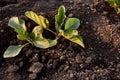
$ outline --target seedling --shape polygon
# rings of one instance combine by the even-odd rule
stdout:
[[[55,26],[56,32],[55,32],[50,29],[49,28],[49,21],[47,19],[40,15],[38,15],[35,13],[31,11],[29,11],[25,12],[25,14],[28,18],[32,20],[39,25],[37,26],[35,26],[32,31],[32,32],[29,33],[27,30],[27,28],[25,24],[25,21],[21,19],[18,19],[18,17],[12,17],[9,21],[8,25],[14,29],[18,34],[17,33],[17,38],[20,40],[25,40],[29,42],[23,45],[13,46],[9,46],[5,52],[3,56],[4,58],[13,57],[17,56],[23,47],[24,47],[30,43],[31,44],[39,48],[45,49],[56,45],[58,40],[60,37],[61,36],[62,36],[67,39],[73,42],[78,44],[84,48],[85,47],[82,39],[81,36],[78,35],[78,33],[77,29],[79,28],[80,24],[80,23],[79,19],[75,18],[68,18],[65,24],[64,29],[61,29],[64,23],[66,17],[65,12],[65,8],[64,6],[60,6],[58,10],[58,12],[55,16]],[[45,39],[47,38],[43,37],[43,31],[44,29],[49,31],[53,33],[56,37],[54,40],[50,39]]]
[[[105,0],[111,5],[109,6],[113,7],[117,14],[119,14],[120,12],[120,0]]]

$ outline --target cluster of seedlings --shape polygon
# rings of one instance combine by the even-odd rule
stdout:
[[[8,25],[12,28],[14,29],[17,34],[17,38],[20,40],[24,40],[28,42],[29,43],[27,43],[23,45],[18,45],[16,46],[12,45],[8,47],[3,56],[4,58],[13,57],[17,56],[19,54],[23,47],[24,47],[29,44],[31,44],[39,48],[45,49],[57,45],[58,39],[59,39],[61,35],[62,36],[67,39],[73,42],[78,44],[84,48],[85,47],[83,41],[82,37],[78,35],[78,33],[77,29],[79,28],[80,24],[80,20],[76,18],[69,18],[66,20],[65,10],[65,7],[64,6],[60,6],[58,10],[58,12],[55,16],[55,28],[56,32],[55,32],[50,29],[49,28],[49,21],[47,19],[40,15],[38,15],[34,12],[30,11],[25,12],[25,16],[32,20],[36,23],[37,23],[37,26],[34,27],[32,31],[33,32],[29,32],[28,33],[27,28],[25,24],[25,21],[22,19],[17,18],[19,17],[12,17],[9,21]],[[50,39],[46,39],[43,35],[43,31],[46,30],[51,32],[55,35],[55,39],[54,40]],[[63,23],[65,26],[63,27]],[[65,19],[66,21],[65,23]],[[63,28],[62,30],[62,26]]]

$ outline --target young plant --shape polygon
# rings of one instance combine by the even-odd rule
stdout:
[[[14,29],[16,33],[17,32],[18,33],[17,38],[20,40],[25,40],[29,42],[23,45],[13,46],[9,46],[5,52],[3,56],[4,58],[13,57],[17,56],[23,47],[24,47],[30,43],[31,44],[39,48],[45,49],[56,45],[57,44],[57,40],[62,36],[67,39],[73,42],[78,44],[84,48],[85,47],[82,39],[81,36],[78,35],[78,33],[77,29],[79,28],[80,24],[80,23],[79,19],[75,18],[68,18],[65,24],[64,29],[61,29],[63,25],[66,18],[65,12],[65,8],[64,6],[60,6],[58,10],[58,12],[55,16],[55,26],[56,32],[53,32],[53,31],[49,29],[49,21],[47,19],[40,15],[38,15],[35,13],[31,11],[29,11],[25,12],[25,16],[26,16],[30,19],[34,21],[34,22],[38,24],[38,26],[35,26],[30,34],[27,30],[27,27],[25,25],[25,21],[21,19],[18,19],[18,17],[12,17],[9,21],[8,25]],[[56,37],[54,40],[48,39],[47,40],[44,36],[43,38],[43,31],[44,29],[53,33]]]
[[[113,7],[117,14],[119,14],[120,12],[120,0],[105,0],[111,5],[109,6]]]

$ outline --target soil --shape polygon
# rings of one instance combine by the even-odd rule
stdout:
[[[0,3],[0,80],[120,80],[120,15],[117,15],[115,11],[103,0],[33,0],[1,0]],[[13,29],[12,29],[7,25],[10,18],[14,16],[18,16],[18,17],[26,19],[24,15],[25,11],[27,11],[31,10],[39,14],[44,16],[48,19],[50,23],[50,27],[54,27],[54,16],[57,12],[57,10],[60,5],[64,5],[66,8],[66,13],[67,17],[76,17],[80,19],[81,23],[79,30],[79,33],[83,38],[85,45],[85,49],[81,48],[82,47],[65,39],[64,38],[60,39],[58,44],[54,47],[47,49],[40,49],[35,47],[31,45],[26,46],[20,53],[17,57],[11,58],[6,58],[8,59],[3,58],[3,54],[9,45],[16,45],[21,44],[24,42],[17,40],[16,35],[16,34]],[[47,35],[50,36],[52,35]]]

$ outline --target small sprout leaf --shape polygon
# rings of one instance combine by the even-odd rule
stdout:
[[[14,30],[18,33],[17,38],[20,40],[26,40],[26,37],[28,34],[25,24],[25,21],[21,19],[18,19],[18,17],[12,17],[9,21],[8,25],[13,28],[14,28]]]
[[[27,11],[26,13],[25,11],[25,15],[29,18],[35,22],[40,26],[45,29],[48,29],[49,25],[49,21],[45,18],[43,16],[39,16],[35,13],[31,11]]]
[[[14,57],[18,55],[21,50],[25,45],[20,45],[18,46],[9,46],[5,52],[3,56],[5,58]]]
[[[35,41],[34,44],[35,46],[41,48],[45,49],[56,45],[57,43],[57,41],[55,40],[46,39],[42,39],[42,40]]]
[[[26,40],[26,36],[24,35],[18,34],[17,37],[19,40]]]
[[[69,18],[66,22],[65,26],[65,30],[74,30],[79,28],[80,24],[80,23],[79,19],[75,18]]]
[[[84,48],[85,48],[82,38],[78,35],[76,35],[76,31],[71,31],[72,33],[71,34],[65,31],[61,30],[60,31],[61,35],[67,39],[73,42],[78,44]]]
[[[57,43],[57,39],[58,41],[61,36],[62,36],[67,39],[73,42],[78,44],[84,48],[85,47],[82,39],[78,34],[77,28],[78,30],[80,23],[79,19],[75,18],[68,18],[68,19],[65,24],[64,30],[61,29],[61,27],[62,27],[66,17],[65,12],[65,8],[64,6],[60,6],[58,10],[58,12],[55,16],[55,24],[56,32],[52,31],[55,29],[49,29],[49,21],[47,19],[40,15],[37,15],[35,12],[31,11],[26,11],[25,14],[28,18],[32,20],[36,23],[37,23],[37,25],[29,29],[26,29],[29,28],[29,24],[28,27],[25,26],[25,21],[21,19],[18,19],[18,17],[14,17],[10,18],[8,25],[15,30],[18,34],[17,33],[17,38],[20,40],[24,40],[28,42],[29,43],[27,43],[23,45],[13,46],[9,46],[3,55],[4,58],[14,57],[18,55],[24,46],[25,46],[30,43],[31,44],[35,46],[36,47],[44,49],[55,46]],[[50,39],[45,36],[46,34],[47,36],[47,30],[49,32],[50,32],[55,35],[55,39],[53,40]],[[48,36],[51,36],[52,38],[51,34],[48,34]],[[120,9],[117,10],[120,12]],[[43,34],[44,31],[44,36]],[[47,38],[44,38],[45,37]]]
[[[17,33],[22,35],[26,35],[27,33],[27,31],[25,30],[27,30],[25,25],[25,21],[21,19],[18,19],[18,17],[12,17],[9,21],[8,25],[13,28],[14,28]]]
[[[55,16],[55,21],[56,27],[55,25],[57,31],[58,30],[61,28],[61,27],[66,17],[65,12],[65,7],[64,6],[60,6],[58,10],[58,12]]]
[[[9,21],[8,25],[16,30],[21,30],[21,31],[25,30],[26,31],[25,21],[21,19],[18,19],[18,17],[12,17]]]
[[[45,18],[43,16],[39,16],[40,22],[40,26],[44,28],[44,29],[48,29],[49,27],[49,21]]]
[[[43,38],[42,33],[43,33],[43,29],[39,26],[37,26],[35,27],[34,28],[32,32],[32,35],[33,33],[34,37],[31,37],[36,40],[36,39],[41,38]]]

